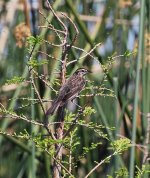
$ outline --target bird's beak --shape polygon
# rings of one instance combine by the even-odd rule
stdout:
[[[88,70],[87,71],[88,73],[92,73],[92,71]]]

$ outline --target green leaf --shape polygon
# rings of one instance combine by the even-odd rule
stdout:
[[[37,67],[41,66],[45,64],[48,64],[48,61],[46,60],[37,61],[36,59],[31,59],[27,64],[33,67]]]
[[[24,82],[25,78],[16,76],[14,77],[13,78],[6,81],[6,84],[18,84]]]
[[[131,145],[131,141],[129,139],[125,138],[121,138],[121,139],[114,141],[111,143],[112,148],[118,153],[122,153],[122,152],[127,150]]]
[[[43,41],[43,39],[39,36],[33,37],[35,36],[31,36],[27,38],[27,43],[29,46],[33,46],[33,45],[42,43]]]
[[[90,115],[93,113],[97,113],[96,112],[93,108],[89,107],[85,107],[85,110],[83,112],[83,116]]]
[[[134,52],[132,52],[128,50],[124,53],[125,58],[126,57],[130,57],[132,55],[136,53]]]

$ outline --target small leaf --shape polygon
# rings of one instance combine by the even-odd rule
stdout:
[[[27,42],[29,46],[30,44],[32,46],[36,44],[40,44],[43,40],[40,36],[35,36],[37,37],[31,36],[27,38]]]
[[[124,151],[126,151],[131,145],[131,141],[129,139],[125,138],[121,138],[121,139],[115,141],[111,143],[111,145],[116,152],[121,153]]]
[[[126,57],[129,57],[134,54],[136,53],[128,50],[124,53],[125,58]]]
[[[85,110],[83,112],[83,116],[90,115],[93,113],[97,113],[96,112],[93,108],[89,107],[85,107]]]
[[[18,84],[24,82],[25,78],[16,76],[11,79],[6,81],[6,84]]]
[[[35,59],[31,59],[33,60],[30,60],[27,64],[33,67],[36,67],[41,66],[45,64],[48,64],[48,61],[46,60],[38,61]]]

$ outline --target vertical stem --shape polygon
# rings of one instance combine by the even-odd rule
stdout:
[[[118,101],[116,98],[115,101],[114,113],[115,127],[115,134],[114,138],[117,139],[117,134],[119,134],[119,128],[120,124],[119,126],[119,120],[117,116]],[[115,93],[115,94],[117,98],[118,90],[118,79],[116,76],[113,80]],[[115,157],[115,166],[114,164],[115,171],[117,171],[119,167],[119,157],[117,154]]]
[[[147,75],[148,73],[147,78],[147,99],[148,97],[147,104],[148,111],[150,114],[150,91],[149,93],[150,87],[150,54],[149,56],[150,47],[148,43],[147,45],[147,61],[148,65],[147,69],[148,67]],[[146,8],[147,16],[148,31],[148,34],[150,34],[150,2],[148,1],[146,1],[146,6],[147,10]]]
[[[55,147],[56,154],[53,167],[53,178],[60,178],[61,176],[61,165],[57,162],[60,162],[62,159],[62,145],[61,143],[57,143],[56,142]],[[63,139],[64,123],[64,105],[62,108],[61,106],[58,110],[58,121],[60,121],[60,123],[56,125],[56,131],[55,129],[56,138],[57,140],[61,140]],[[65,74],[62,72],[63,73],[62,77],[63,75],[61,82],[62,84],[66,83],[64,82],[65,78]]]
[[[62,150],[63,148],[61,143],[56,143],[55,147],[56,153],[56,158],[55,156],[56,161],[54,161],[53,172],[53,177],[56,178],[60,178],[61,176],[61,165],[57,163],[62,160]],[[58,113],[58,120],[62,123],[58,124],[57,123],[56,130],[56,139],[61,140],[63,139],[64,125],[64,110],[65,106],[63,106],[59,108]],[[66,58],[65,54],[66,56],[66,52],[64,49],[62,52],[62,59],[63,63],[62,61],[61,77],[61,84],[63,85],[65,83],[66,77]]]
[[[31,170],[32,178],[34,178],[36,177],[35,168],[35,145],[33,141],[32,143],[32,163],[31,167],[33,168],[31,168],[32,172]],[[31,116],[32,120],[35,120],[35,107],[33,102],[34,102],[32,99],[31,106]],[[34,89],[32,85],[31,86],[31,98],[34,99]],[[33,125],[31,125],[31,135],[33,131]],[[31,77],[33,78],[32,71],[31,73]]]
[[[71,174],[72,170],[72,143],[73,145],[72,141],[73,143],[72,137],[73,137],[70,133],[70,145],[69,158],[69,171]]]
[[[66,69],[67,55],[68,51],[67,44],[67,38],[68,34],[67,27],[65,25],[59,18],[55,13],[54,11],[53,14],[56,18],[57,18],[58,22],[64,28],[65,34],[63,41],[64,44],[62,48],[62,52],[61,61],[62,61],[61,65],[61,85],[63,85],[65,83],[66,79]],[[56,154],[53,167],[53,178],[60,178],[61,176],[61,171],[62,173],[61,165],[57,162],[61,162],[62,160],[62,150],[63,148],[61,143],[56,143],[55,146]],[[58,109],[58,120],[61,123],[57,124],[55,134],[56,132],[56,138],[57,140],[61,140],[63,139],[64,125],[64,113],[65,105]],[[52,10],[51,5],[49,3],[49,6],[52,12]]]
[[[60,178],[61,176],[61,165],[57,163],[60,162],[62,159],[62,150],[63,148],[61,143],[57,143],[55,146],[56,154],[56,158],[55,156],[56,161],[54,161],[53,172],[53,178]],[[60,123],[56,129],[56,135],[57,133],[56,138],[57,139],[61,139],[63,138],[63,134],[64,122],[63,122],[61,123]]]
[[[135,92],[134,107],[133,114],[132,131],[132,143],[135,143],[136,139],[136,125],[137,115],[138,101],[139,89],[140,73],[140,63],[142,55],[144,32],[144,26],[145,10],[145,0],[143,0],[141,1],[140,18],[140,29],[139,33],[140,31],[139,38],[139,45],[137,61],[136,74],[136,85]],[[135,146],[131,147],[131,153],[130,162],[129,173],[129,177],[134,177],[134,170],[135,154],[135,147],[133,147]]]

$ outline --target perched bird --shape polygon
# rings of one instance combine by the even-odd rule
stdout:
[[[47,117],[49,115],[53,115],[53,113],[57,111],[59,107],[61,107],[66,104],[69,100],[73,100],[76,96],[77,97],[81,90],[85,87],[86,81],[85,76],[89,71],[87,69],[83,68],[78,68],[80,69],[77,69],[74,73],[66,82],[60,89],[58,95],[54,101],[52,102],[52,106],[50,107],[46,113]]]

